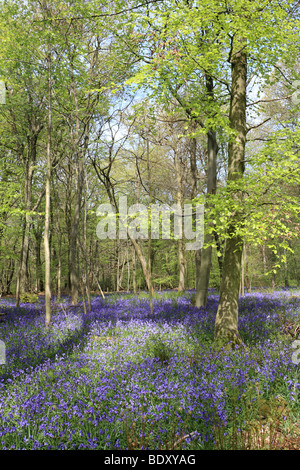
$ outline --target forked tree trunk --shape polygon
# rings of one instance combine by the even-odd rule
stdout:
[[[148,291],[152,293],[152,296],[154,293],[153,288],[150,277],[146,259],[145,258],[143,254],[139,245],[134,238],[130,235],[129,230],[128,232],[128,236],[134,247],[136,253],[139,259],[143,272],[147,287]]]
[[[237,213],[232,216],[228,232],[229,237],[226,241],[225,247],[223,271],[220,289],[220,295],[215,324],[215,340],[225,344],[232,340],[235,343],[242,343],[238,330],[239,293],[241,269],[241,259],[243,247],[243,239],[236,231],[236,227],[239,220],[239,214]],[[236,138],[228,144],[228,181],[235,181],[243,177],[244,169],[244,162],[246,135],[246,92],[247,70],[247,59],[245,51],[245,41],[239,37],[233,47],[231,62],[232,77],[231,90],[230,113],[229,115],[231,128],[236,132]],[[237,192],[233,197],[239,200],[242,196]]]

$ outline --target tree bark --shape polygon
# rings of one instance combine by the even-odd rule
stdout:
[[[136,255],[135,257],[136,252],[133,246],[132,253],[132,275],[133,289],[133,293],[135,294],[137,293],[137,289],[136,272]]]
[[[185,267],[186,263],[184,253],[184,242],[181,237],[178,241],[178,252],[179,272],[179,276],[178,291],[182,293],[185,289]],[[182,183],[182,177],[180,163],[178,158],[178,154],[176,149],[174,149],[174,159],[176,175],[177,183],[177,204],[182,208],[183,204]]]
[[[197,141],[195,137],[191,138],[190,153],[190,162],[192,177],[191,200],[197,197],[198,184],[197,177],[197,160],[196,156],[197,152]],[[195,260],[196,282],[196,297],[200,289],[200,279],[201,257],[201,250],[195,250]],[[195,300],[196,303],[196,298]]]
[[[36,152],[36,141],[32,144],[34,144],[34,148],[31,149],[31,155],[30,160],[26,162],[25,175],[25,194],[24,192],[25,211],[26,211],[24,220],[23,229],[23,233],[21,253],[21,258],[19,274],[19,285],[20,293],[24,293],[29,291],[28,272],[28,259],[29,253],[30,233],[30,229],[32,221],[31,215],[28,213],[31,209],[32,189],[33,168],[35,160]]]
[[[42,274],[41,250],[42,232],[39,226],[34,230],[35,242],[35,253],[36,275],[36,293],[40,292],[44,290],[44,284]]]
[[[247,250],[247,246],[245,243],[244,248],[244,254],[245,272],[245,280],[247,293],[250,293],[251,291],[251,289],[249,277],[249,270],[248,257]]]
[[[243,245],[243,240],[236,230],[236,226],[239,219],[239,214],[235,213],[231,218],[228,235],[225,246],[224,263],[220,291],[220,296],[215,325],[215,340],[225,343],[232,341],[235,343],[242,343],[238,330],[239,293],[241,269],[241,260]],[[247,59],[245,51],[245,41],[238,37],[234,45],[231,57],[231,69],[232,73],[230,111],[229,117],[231,129],[236,132],[236,137],[229,142],[228,151],[228,181],[235,181],[243,177],[244,169],[244,161],[246,137],[246,93],[247,71]],[[237,192],[233,197],[239,199],[243,196]]]
[[[206,248],[202,248],[201,259],[201,263],[199,271],[199,279],[197,286],[195,301],[196,307],[206,307],[210,274],[212,254],[212,246],[210,245]],[[209,128],[207,135],[207,151],[208,155],[207,168],[207,184],[206,207],[207,209],[210,205],[209,196],[216,193],[216,179],[217,157],[218,149],[216,133],[213,129]],[[213,100],[213,79],[208,75],[206,75],[206,89],[209,98]],[[205,233],[205,243],[210,244],[213,240],[214,236],[213,233]]]
[[[45,316],[45,324],[48,329],[51,322],[51,271],[50,248],[49,232],[50,230],[50,210],[51,212],[50,203],[51,177],[51,134],[52,120],[51,97],[51,52],[49,52],[48,59],[48,115],[47,138],[47,169],[46,174],[45,197],[45,221],[44,240],[45,262],[45,307],[46,311]]]
[[[58,255],[57,274],[57,296],[60,300],[61,296],[61,234],[59,222],[58,223],[57,227],[58,231]]]

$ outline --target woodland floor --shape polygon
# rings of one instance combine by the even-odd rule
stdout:
[[[216,349],[213,342],[214,321],[218,302],[218,294],[210,292],[207,308],[197,309],[192,304],[192,290],[182,294],[172,291],[157,293],[154,299],[154,311],[151,315],[147,294],[106,295],[105,301],[98,295],[92,295],[92,310],[84,315],[82,304],[73,309],[67,296],[53,306],[53,320],[49,331],[44,328],[45,311],[42,295],[36,303],[25,303],[16,308],[14,298],[0,299],[0,339],[5,343],[6,362],[0,366],[0,450],[9,449],[152,449],[300,449],[299,374],[297,352],[292,346],[300,330],[300,296],[297,290],[282,290],[274,293],[260,292],[246,294],[240,298],[239,330],[245,346],[234,349]]]

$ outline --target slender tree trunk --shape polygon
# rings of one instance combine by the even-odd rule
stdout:
[[[87,176],[85,172],[84,177],[85,184],[84,187],[84,202],[83,225],[83,266],[84,264],[83,271],[83,278],[84,288],[86,291],[88,303],[88,308],[90,313],[91,309],[91,300],[89,283],[88,270],[88,261],[87,238]]]
[[[61,296],[61,234],[59,234],[58,237],[58,256],[57,275],[57,296],[60,300]]]
[[[152,282],[152,265],[151,261],[152,257],[151,231],[151,230],[150,226],[148,226],[148,273],[149,295],[150,311],[152,315],[153,313],[153,294],[154,294]],[[149,139],[147,138],[146,142],[147,154],[147,165],[148,181],[150,201],[149,202],[149,216],[151,222],[152,202],[152,183],[150,165]]]
[[[136,258],[135,254],[136,254],[134,247],[133,246],[132,253],[132,273],[133,291],[135,295],[137,293],[137,289],[136,272]]]
[[[5,274],[3,274],[2,279],[3,279],[2,284],[2,291],[0,296],[1,298],[1,295],[9,295],[10,293],[10,285],[12,281],[14,273],[15,263],[15,261],[11,259],[9,261],[8,268]],[[5,277],[5,282],[4,280]]]
[[[105,297],[100,284],[96,275],[93,270],[92,273],[94,277],[96,282],[101,295],[104,300]]]
[[[284,278],[285,287],[289,287],[289,279],[288,270],[287,255],[285,247],[284,249]]]
[[[195,137],[191,138],[190,153],[190,162],[192,177],[191,199],[194,199],[197,195],[198,188],[197,171],[197,141]],[[200,291],[201,286],[200,279],[201,257],[201,250],[195,250],[195,261],[196,281],[196,286],[195,284],[196,291],[196,298],[198,292]]]
[[[45,289],[44,288],[41,269],[42,268],[41,257],[41,247],[42,233],[37,230],[35,233],[35,254],[36,274],[36,289],[37,293],[42,291]]]
[[[245,243],[244,248],[244,255],[245,273],[245,280],[247,293],[250,293],[251,289],[250,287],[249,272],[248,254],[247,251],[247,246]]]
[[[196,307],[206,307],[210,274],[212,254],[212,247],[210,244],[207,248],[202,248],[201,257],[201,263],[199,271],[199,281],[197,284],[197,288],[195,302]],[[216,180],[217,158],[218,149],[216,133],[213,129],[209,129],[207,136],[207,152],[208,156],[207,169],[207,185],[206,208],[209,208],[210,204],[209,196],[216,193]],[[206,86],[208,97],[213,100],[213,81],[210,76],[206,75]],[[214,237],[213,233],[209,233],[205,232],[204,242],[208,244],[212,243]],[[211,225],[207,228],[212,228]]]
[[[65,204],[65,219],[68,242],[67,244],[68,248],[67,257],[68,258],[67,263],[68,269],[67,280],[67,284],[68,292],[70,295],[71,289],[71,279],[70,281],[71,275],[70,271],[71,269],[71,241],[72,219],[72,208],[71,206],[72,196],[73,176],[71,163],[69,158],[68,164],[66,169]]]
[[[242,256],[241,269],[241,286],[240,293],[243,297],[244,295],[245,275],[245,248],[243,248]]]
[[[51,321],[51,276],[50,253],[50,243],[49,239],[50,223],[50,210],[51,212],[50,203],[51,177],[51,134],[52,120],[51,97],[51,53],[49,50],[48,57],[48,115],[47,138],[47,170],[46,174],[45,197],[45,221],[44,240],[45,262],[45,307],[46,311],[45,322],[47,328],[49,328]]]
[[[263,244],[261,248],[262,252],[263,269],[264,276],[266,274],[267,270],[266,257],[265,244]]]
[[[224,263],[220,291],[220,296],[215,325],[215,339],[224,343],[231,341],[235,343],[242,343],[238,330],[239,294],[241,267],[241,260],[243,245],[243,239],[236,231],[236,225],[239,220],[239,214],[234,214],[231,219],[228,231],[229,238],[226,239],[224,258]],[[232,130],[236,132],[236,136],[234,141],[230,141],[228,148],[228,181],[235,181],[243,177],[244,169],[244,161],[246,137],[246,93],[247,71],[247,57],[244,49],[245,41],[240,38],[234,41],[231,59],[232,80],[231,87],[231,91],[230,112],[229,117]],[[233,197],[239,199],[242,197],[238,192]]]
[[[18,309],[20,302],[20,268],[19,266],[17,274],[16,287],[16,306]]]
[[[73,82],[73,91],[75,110],[75,138],[73,138],[73,151],[75,155],[75,163],[77,176],[76,185],[76,194],[74,211],[71,230],[70,273],[71,293],[72,305],[76,305],[78,302],[80,285],[81,283],[81,277],[79,273],[79,247],[80,213],[82,206],[82,197],[84,185],[84,157],[87,150],[89,138],[89,118],[88,114],[89,110],[89,99],[86,107],[85,126],[83,146],[80,146],[80,128],[79,105],[75,80]]]
[[[78,238],[79,234],[80,214],[81,203],[82,181],[82,166],[81,157],[79,157],[80,161],[78,168],[77,193],[75,202],[74,213],[72,222],[70,242],[70,275],[71,293],[71,297],[72,305],[76,305],[78,303],[80,284],[79,274],[78,255]]]
[[[127,290],[129,293],[130,289],[130,269],[129,256],[129,252],[128,239],[127,241],[126,251],[127,259]]]
[[[185,265],[186,265],[184,253],[184,242],[181,237],[178,241],[178,251],[179,273],[179,278],[178,291],[182,293],[185,289]],[[182,179],[180,163],[178,158],[178,154],[176,149],[174,149],[174,159],[176,175],[177,183],[177,203],[181,209],[183,205],[182,184]]]
[[[20,299],[20,295],[21,291],[20,287],[21,271],[22,259],[23,255],[24,239],[25,233],[24,228],[24,224],[23,226],[22,234],[21,253],[21,257],[20,264],[18,268],[16,286],[16,307],[19,307]]]
[[[82,297],[83,303],[84,315],[87,315],[86,299],[85,296],[85,287],[83,278],[82,276],[81,281],[80,286],[81,284]]]
[[[19,274],[19,287],[20,293],[24,293],[29,291],[28,266],[29,247],[30,239],[30,229],[32,221],[31,216],[28,212],[30,211],[31,207],[32,184],[33,168],[33,162],[31,157],[30,162],[27,162],[26,168],[25,183],[25,207],[26,211],[24,220],[23,231],[23,238],[21,254],[21,258]]]
[[[126,261],[125,259],[125,255],[124,254],[124,258],[122,262],[121,270],[119,270],[119,275],[118,282],[119,290],[123,290],[122,283],[123,281],[124,269]]]
[[[184,243],[182,239],[178,239],[178,251],[179,271],[179,276],[178,291],[182,293],[185,289],[185,276],[186,262],[184,254]]]
[[[116,289],[117,293],[119,292],[120,288],[120,243],[118,239],[116,242],[116,248],[117,254],[116,252],[117,262],[116,279]]]

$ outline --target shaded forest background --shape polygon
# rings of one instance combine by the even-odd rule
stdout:
[[[128,17],[131,5],[123,3],[124,14],[115,15],[122,5],[99,5],[95,2],[71,2],[55,0],[51,2],[7,2],[1,6],[1,20],[0,79],[5,83],[5,101],[0,106],[0,295],[43,293],[45,288],[45,251],[44,247],[47,158],[51,166],[49,197],[50,201],[49,245],[50,249],[52,293],[59,298],[64,294],[71,294],[75,303],[83,293],[148,290],[147,274],[151,273],[153,289],[196,289],[197,267],[195,252],[185,250],[185,240],[129,240],[99,240],[96,234],[98,205],[110,202],[116,209],[119,196],[127,196],[128,204],[169,204],[203,201],[208,191],[208,160],[207,137],[189,114],[184,100],[198,103],[200,116],[207,114],[208,87],[204,92],[205,76],[199,67],[197,84],[192,75],[176,78],[173,74],[171,83],[157,86],[155,91],[133,86],[131,80],[143,64],[151,63],[160,68],[163,60],[181,53],[167,36],[163,38],[162,29],[142,31],[140,22]],[[258,204],[267,214],[273,211],[279,219],[284,219],[284,235],[278,230],[273,232],[269,221],[256,220],[256,237],[245,237],[242,260],[241,292],[249,292],[254,288],[299,286],[300,279],[298,223],[293,214],[284,208],[281,196],[299,198],[300,185],[274,177],[267,186],[267,170],[263,162],[259,167],[261,176]],[[298,66],[283,64],[273,67],[269,82],[258,79],[249,82],[246,170],[251,176],[252,159],[265,146],[273,133],[287,130],[296,131],[299,125],[299,112],[292,99]],[[218,146],[216,169],[217,193],[226,187],[228,168],[228,141],[226,127],[218,122],[214,129]],[[214,232],[209,288],[220,289],[226,228],[221,224]],[[224,116],[228,116],[229,98],[225,71],[214,83],[214,97]],[[139,11],[146,16],[151,4],[146,4]],[[266,199],[270,192],[272,201]]]

